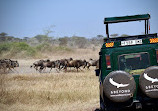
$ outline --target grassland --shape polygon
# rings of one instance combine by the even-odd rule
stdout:
[[[63,110],[70,111],[75,111],[92,110],[97,107],[98,107],[99,100],[98,87],[98,79],[95,75],[93,71],[85,71],[83,72],[76,73],[72,72],[66,73],[61,73],[29,74],[24,74],[0,75],[1,80],[0,101],[0,107],[1,111],[60,111],[58,110],[63,111]]]
[[[55,70],[50,73],[36,73],[31,70],[35,70],[28,67],[36,60],[20,59],[22,60],[19,60],[20,67],[16,70],[20,73],[8,74],[1,74],[0,77],[0,111],[90,111],[94,110],[99,107],[99,86],[98,79],[95,75],[94,68],[89,68],[92,70],[85,70],[78,72],[75,70],[65,73],[64,71],[57,73]],[[71,57],[75,59],[88,59],[90,58],[97,59],[98,55],[98,50],[94,51],[87,49],[84,50],[80,49],[81,50],[76,50],[75,53],[67,53],[61,54],[60,52],[55,54],[49,55],[51,57],[48,59],[54,60],[63,58],[67,58]]]

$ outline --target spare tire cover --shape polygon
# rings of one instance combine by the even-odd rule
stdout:
[[[139,85],[143,93],[147,95],[149,97],[154,98],[158,98],[158,66],[152,66],[148,68],[143,72],[143,75],[142,73],[139,79]]]
[[[111,101],[116,102],[124,102],[128,100],[132,97],[133,97],[134,91],[135,93],[136,86],[134,78],[128,73],[124,71],[114,71],[110,73],[109,73],[104,80],[103,84],[103,88],[105,96],[111,100]]]

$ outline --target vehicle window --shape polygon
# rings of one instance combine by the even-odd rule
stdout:
[[[123,55],[119,56],[118,60],[119,64],[119,69],[122,70],[123,70],[130,73],[131,74],[141,74],[146,68],[150,66],[149,55],[148,53],[136,53],[138,54],[133,54]]]

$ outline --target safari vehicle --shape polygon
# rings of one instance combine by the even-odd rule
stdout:
[[[146,110],[150,111],[153,110],[158,111],[158,42],[157,33],[153,34],[148,34],[149,30],[149,22],[150,14],[144,14],[142,15],[125,16],[119,17],[109,17],[104,19],[104,24],[106,24],[106,30],[107,38],[103,40],[105,41],[99,53],[100,57],[99,58],[99,69],[96,70],[96,76],[99,76],[100,96],[100,110],[111,111],[133,110],[131,111],[140,110]],[[142,21],[143,19],[145,22],[145,35],[139,35],[124,37],[120,37],[110,38],[109,36],[108,25],[114,23],[134,21]]]

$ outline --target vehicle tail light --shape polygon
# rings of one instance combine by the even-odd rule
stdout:
[[[109,42],[111,43],[106,43],[105,46],[108,47],[114,47],[114,42]]]
[[[150,41],[150,43],[158,43],[158,38],[151,38]]]
[[[158,48],[156,51],[157,62],[158,64]]]
[[[110,55],[106,55],[106,64],[108,69],[111,68]]]

